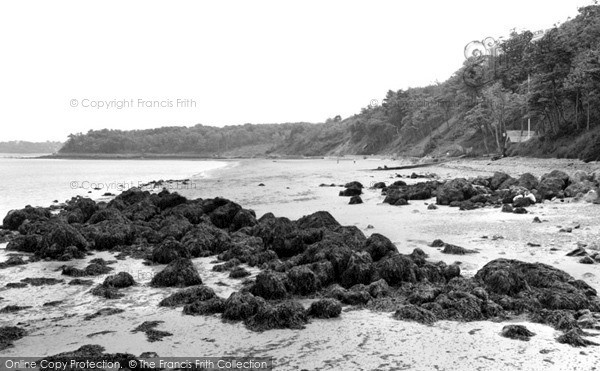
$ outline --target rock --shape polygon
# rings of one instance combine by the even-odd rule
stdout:
[[[572,183],[564,190],[564,195],[567,197],[575,197],[578,193],[586,194],[596,188],[596,184],[588,180],[585,180],[580,182]]]
[[[263,183],[259,183],[258,186],[264,187],[266,185]]]
[[[62,266],[62,274],[68,276],[74,277],[95,276],[106,274],[114,269],[103,264],[91,263],[86,268],[82,270],[71,266]]]
[[[371,295],[367,291],[363,290],[353,291],[355,290],[348,290],[334,283],[327,291],[325,295],[330,298],[333,298],[338,300],[345,304],[352,305],[356,305],[367,304],[371,299]]]
[[[589,256],[585,256],[579,260],[579,263],[584,264],[594,264],[595,262],[595,260]]]
[[[417,282],[418,272],[418,268],[412,259],[404,255],[397,254],[380,260],[376,265],[379,276],[392,286],[397,286],[404,282]]]
[[[308,265],[304,265],[291,268],[287,275],[289,281],[291,285],[292,292],[298,294],[303,295],[307,295],[315,292],[321,288],[321,284],[316,274],[310,269]]]
[[[21,256],[11,256],[4,262],[0,263],[0,269],[16,266],[20,265],[24,265],[27,264],[23,259]]]
[[[434,204],[429,204],[427,208],[429,210],[435,210],[439,208]]]
[[[357,204],[362,204],[363,202],[360,196],[352,196],[349,202],[350,205]]]
[[[528,330],[525,326],[521,325],[507,325],[502,328],[501,336],[508,338],[513,339],[524,341],[529,341],[530,337],[535,336],[535,333]]]
[[[4,326],[0,328],[0,351],[4,350],[13,346],[12,342],[18,340],[22,338],[26,335],[26,331],[20,327],[12,326]]]
[[[42,277],[38,277],[32,278],[28,277],[28,278],[21,279],[21,282],[32,285],[33,286],[54,285],[65,282],[63,281],[65,280],[59,279]]]
[[[113,308],[107,307],[109,308],[103,308],[92,314],[89,314],[84,317],[84,320],[87,321],[100,317],[103,317],[118,314],[125,312],[125,310],[123,309],[117,308]]]
[[[501,295],[516,296],[521,293],[522,299],[529,303],[528,305],[537,306],[547,309],[566,309],[573,310],[586,309],[595,305],[595,291],[582,281],[578,281],[566,273],[551,266],[539,263],[527,263],[516,260],[497,259],[488,263],[476,273],[475,279],[483,283],[488,292]]]
[[[17,231],[23,222],[27,220],[31,221],[46,220],[50,218],[51,214],[49,210],[42,208],[35,208],[27,205],[24,209],[18,210],[12,210],[7,213],[3,220],[3,228],[8,230]]]
[[[577,170],[576,172],[572,174],[569,178],[569,182],[572,183],[577,183],[585,181],[593,181],[594,179],[593,174],[589,174],[582,170]]]
[[[324,228],[332,230],[337,228],[341,226],[329,212],[325,211],[318,211],[312,214],[304,216],[296,222],[297,227],[301,229]]]
[[[526,214],[529,212],[523,207],[516,207],[513,209],[513,213],[518,214]]]
[[[187,232],[185,236],[181,240],[181,244],[186,247],[190,254],[194,257],[208,256],[221,253],[231,248],[232,246],[231,237],[224,231],[207,223],[200,223]]]
[[[239,259],[235,258],[232,259],[222,264],[214,265],[212,268],[213,271],[219,272],[230,271],[238,266],[241,262]]]
[[[251,273],[247,270],[244,268],[239,266],[234,268],[230,271],[229,277],[232,278],[237,279],[247,277],[251,275]]]
[[[465,249],[465,248],[455,245],[447,243],[445,243],[444,246],[443,250],[441,252],[445,254],[463,255],[468,254],[478,253],[478,251],[474,250]]]
[[[103,286],[108,287],[120,288],[124,288],[132,286],[136,284],[135,280],[129,273],[125,272],[120,272],[115,275],[111,275],[106,278],[103,283]]]
[[[598,200],[598,194],[596,190],[593,189],[589,191],[583,196],[583,200],[586,202],[590,203],[594,202]]]
[[[7,313],[12,313],[31,308],[31,306],[23,306],[13,305],[9,305],[2,308],[0,310],[0,314]]]
[[[224,304],[225,309],[223,313],[222,318],[226,320],[237,321],[244,320],[256,314],[260,308],[264,307],[267,305],[264,299],[255,296],[247,292],[233,292]]]
[[[533,223],[541,223],[543,222],[539,219],[540,218],[536,216],[535,218],[534,216]]]
[[[70,281],[69,280],[69,285],[77,285],[90,286],[95,282],[92,280],[74,279]]]
[[[230,227],[231,231],[236,231],[246,227],[252,227],[256,225],[257,221],[254,212],[250,210],[242,209],[235,214],[232,223]]]
[[[210,213],[210,220],[216,227],[221,228],[228,228],[233,222],[235,217],[242,208],[237,204],[227,200],[226,204],[217,208]]]
[[[185,246],[176,240],[172,237],[169,237],[166,239],[153,249],[151,259],[152,262],[160,264],[167,264],[177,259],[182,258],[190,258],[191,254]]]
[[[246,327],[253,331],[264,331],[274,329],[303,329],[308,322],[307,314],[302,305],[296,302],[287,301],[274,306],[270,305],[265,305],[259,306],[255,314],[245,320]]]
[[[407,202],[409,200],[425,200],[434,196],[437,191],[439,184],[437,181],[420,182],[415,184],[408,185],[404,182],[398,181],[388,187],[381,192],[387,195],[385,196],[384,202],[395,206],[401,199]]]
[[[377,189],[381,189],[386,188],[386,186],[385,182],[377,182],[373,184],[372,188]]]
[[[352,188],[346,188],[346,189],[339,192],[339,196],[347,197],[358,196],[363,193],[361,188],[354,187],[350,187]]]
[[[443,274],[447,281],[450,281],[452,278],[461,276],[460,275],[460,267],[458,264],[454,263],[447,266],[444,270]]]
[[[225,310],[225,300],[219,297],[215,297],[204,301],[195,301],[192,303],[184,306],[183,313],[189,315],[209,315],[219,313],[223,313]]]
[[[347,288],[355,285],[356,284],[371,284],[374,272],[375,272],[371,256],[368,252],[364,251],[362,252],[353,252],[350,258],[346,269],[341,276],[340,280],[343,287]]]
[[[567,187],[569,178],[567,174],[561,171],[553,170],[551,173],[543,175],[540,182],[538,189],[544,199],[551,199],[555,197],[559,197],[562,193],[563,190]]]
[[[501,189],[500,188],[503,183],[511,178],[508,174],[501,172],[495,172],[492,177],[490,181],[490,188],[493,190]]]
[[[172,336],[173,334],[169,332],[154,329],[160,324],[165,322],[163,321],[145,321],[140,325],[135,328],[131,331],[132,333],[143,332],[145,333],[148,341],[151,342],[162,341],[162,337]]]
[[[158,306],[165,307],[174,307],[183,305],[187,304],[191,304],[197,301],[204,301],[212,299],[216,297],[215,291],[208,287],[203,285],[200,285],[187,288],[179,291],[167,297],[160,302]]]
[[[282,299],[286,297],[288,293],[288,289],[291,285],[286,274],[267,270],[259,273],[256,277],[256,281],[251,290],[252,294],[259,296],[268,300],[273,299]]]
[[[118,299],[124,297],[124,294],[118,290],[119,289],[111,286],[98,285],[90,291],[91,294],[97,296],[103,297],[107,299]]]
[[[431,324],[437,321],[437,318],[434,313],[426,309],[410,304],[406,305],[403,305],[398,308],[393,315],[393,318],[400,320],[405,320],[418,322],[424,324]]]
[[[193,264],[189,259],[180,258],[173,261],[166,267],[152,278],[150,285],[154,287],[185,287],[203,284],[197,270]]]
[[[580,347],[595,346],[599,345],[599,344],[589,340],[583,338],[580,334],[579,329],[571,329],[564,334],[558,337],[557,340],[559,343],[568,344],[574,347]]]
[[[365,245],[364,250],[370,254],[372,259],[374,262],[378,261],[385,256],[389,254],[394,254],[398,252],[396,246],[386,237],[378,233],[374,233],[367,238]]]
[[[578,247],[574,250],[568,253],[567,252],[567,256],[585,256],[588,254],[586,250],[582,247],[584,246],[576,246]]]
[[[513,207],[509,204],[504,204],[501,210],[503,212],[512,213],[514,211]]]
[[[519,187],[521,187],[525,188],[529,190],[537,189],[539,185],[539,182],[537,178],[530,173],[523,173],[519,178],[517,183]]]
[[[308,311],[308,315],[315,318],[323,318],[321,319],[335,318],[340,316],[342,309],[342,305],[338,300],[329,298],[325,298],[312,303]]]
[[[374,298],[377,298],[387,296],[390,292],[390,288],[386,281],[384,279],[380,279],[376,281],[371,283],[368,287],[368,291],[370,295]]]
[[[112,364],[127,365],[132,361],[139,362],[132,354],[126,353],[117,353],[115,354],[103,353],[104,347],[97,345],[85,345],[74,351],[61,353],[56,355],[44,357],[38,364],[50,364],[59,365],[68,364],[73,360],[84,360],[90,362],[97,361],[96,367],[102,364],[98,362],[106,361],[107,364]],[[84,369],[80,365],[79,370],[90,370],[95,368]],[[78,366],[73,365],[73,369]]]
[[[528,197],[524,197],[519,195],[520,196],[516,196],[513,200],[513,207],[517,208],[521,208],[528,207],[534,204],[535,204],[535,197],[533,201],[532,199]]]

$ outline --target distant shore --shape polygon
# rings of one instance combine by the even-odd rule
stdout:
[[[254,156],[250,157],[242,156],[222,156],[212,155],[212,156],[197,154],[176,154],[178,153],[168,154],[140,153],[114,154],[94,153],[55,153],[57,154],[52,154],[35,157],[37,159],[109,159],[113,160],[122,159],[140,159],[159,160],[163,159],[172,160],[182,159],[187,160],[193,159],[204,160],[224,160],[247,159],[255,158],[260,159],[310,159],[323,158],[323,156],[308,157],[306,156]]]

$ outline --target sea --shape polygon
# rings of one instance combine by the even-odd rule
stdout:
[[[118,194],[124,190],[142,185],[151,181],[164,180],[174,180],[169,187],[192,187],[192,183],[181,181],[187,179],[199,179],[210,176],[210,172],[229,165],[226,161],[196,160],[135,159],[122,160],[116,159],[56,159],[38,158],[46,154],[29,154],[25,155],[0,153],[0,222],[10,210],[23,208],[27,205],[48,207],[53,204],[64,202],[74,196],[80,195],[99,200],[106,194]]]

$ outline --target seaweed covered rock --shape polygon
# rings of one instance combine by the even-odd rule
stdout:
[[[127,246],[132,244],[135,239],[135,230],[129,223],[121,223],[111,220],[106,220],[92,225],[88,225],[85,229],[86,238],[94,243],[94,248],[98,250],[109,250],[119,246]]]
[[[565,272],[545,264],[539,263],[527,263],[516,260],[502,259],[497,259],[488,263],[475,275],[475,279],[483,282],[488,292],[500,295],[516,296],[521,293],[525,296],[525,300],[531,305],[549,309],[565,309],[576,310],[594,308],[599,308],[595,290],[582,281],[578,281]]]
[[[529,341],[530,338],[536,334],[528,330],[525,326],[521,325],[507,325],[502,328],[501,336],[508,338],[513,339],[524,341]]]
[[[180,258],[170,263],[160,272],[155,275],[152,279],[150,285],[154,287],[185,287],[203,284],[197,270],[193,264],[189,259]]]
[[[221,228],[228,228],[234,221],[235,216],[242,210],[241,206],[237,204],[230,201],[227,201],[224,205],[220,206],[210,213],[210,220],[216,227]]]
[[[367,238],[364,249],[371,255],[373,261],[375,262],[379,260],[385,256],[391,253],[397,253],[397,249],[395,245],[386,237],[378,233],[374,233]]]
[[[367,304],[372,298],[368,291],[364,290],[356,289],[352,290],[348,290],[336,284],[329,287],[325,293],[325,297],[336,299],[340,301],[345,304],[352,305],[358,305]]]
[[[204,301],[215,298],[216,296],[215,292],[210,287],[202,285],[187,288],[179,291],[167,297],[160,302],[158,306],[167,307],[174,307],[193,303],[197,301]]]
[[[353,252],[348,262],[346,270],[342,274],[340,279],[343,287],[350,287],[356,284],[371,284],[375,270],[371,256],[367,251],[363,251],[361,252]]]
[[[194,257],[208,256],[221,253],[232,247],[231,237],[224,231],[208,223],[200,223],[187,232],[185,236],[181,239],[181,243],[190,253]]]
[[[151,259],[152,262],[160,264],[167,264],[179,258],[190,258],[191,255],[186,246],[182,244],[176,240],[172,237],[169,237],[166,239],[153,249]]]
[[[312,214],[304,216],[296,222],[298,228],[303,229],[320,228],[324,228],[334,230],[341,226],[329,212],[325,211],[318,211]]]
[[[518,181],[517,186],[525,188],[529,190],[537,189],[539,185],[539,181],[538,181],[537,177],[536,177],[530,173],[523,173],[518,179]]]
[[[186,304],[183,309],[183,313],[187,315],[210,315],[219,313],[223,313],[225,310],[225,300],[219,297],[214,297],[205,301],[197,300],[189,304]]]
[[[581,331],[577,329],[572,329],[557,338],[558,343],[568,344],[574,347],[579,347],[596,346],[600,345],[598,343],[585,339],[581,335]]]
[[[252,274],[248,270],[243,267],[238,266],[236,267],[235,267],[230,271],[229,276],[231,278],[237,279],[247,277],[251,275]]]
[[[437,321],[437,318],[434,313],[428,310],[418,306],[410,304],[406,305],[403,305],[398,308],[393,315],[393,318],[401,320],[405,320],[418,322],[424,324],[431,324]]]
[[[303,329],[308,322],[308,317],[302,305],[297,302],[287,301],[273,306],[268,304],[266,305],[259,306],[255,314],[245,320],[245,324],[250,330],[257,331],[264,331],[274,329]]]
[[[402,181],[397,181],[383,190],[386,196],[383,202],[393,205],[406,204],[408,200],[425,200],[430,198],[435,195],[439,184],[437,181],[420,182],[415,184],[408,185]]]
[[[321,318],[325,319],[339,317],[341,313],[342,309],[342,305],[338,300],[330,298],[324,298],[326,299],[321,299],[312,303],[308,311],[308,315],[315,318]]]
[[[225,308],[223,312],[222,319],[227,320],[236,321],[245,320],[256,314],[262,308],[267,306],[267,304],[263,298],[257,297],[247,292],[233,292],[224,304]]]
[[[43,208],[27,206],[23,209],[17,210],[12,210],[7,213],[3,220],[3,228],[8,230],[17,231],[23,222],[27,220],[30,221],[47,220],[51,215],[50,210]]]
[[[440,205],[448,205],[454,201],[463,201],[467,200],[476,195],[476,191],[471,184],[466,180],[462,178],[458,178],[448,181],[442,185],[437,189],[437,196],[436,203]]]
[[[413,260],[409,256],[399,254],[384,258],[375,265],[379,276],[387,282],[391,286],[398,286],[404,282],[414,283],[418,281],[419,275],[419,269]]]
[[[101,365],[103,361],[109,364],[129,365],[133,361],[137,362],[137,358],[133,355],[128,353],[104,353],[105,348],[99,345],[84,345],[74,351],[65,352],[50,356],[45,357],[37,364],[69,364],[73,360],[84,361],[90,364],[94,364]]]
[[[105,264],[95,263],[91,263],[83,269],[76,268],[72,266],[62,266],[62,274],[67,276],[74,277],[96,276],[100,275],[105,274],[113,270],[113,268]]]
[[[26,332],[23,328],[18,327],[14,326],[4,326],[0,328],[0,351],[4,350],[12,346],[12,342],[20,339],[25,336]]]
[[[253,286],[251,290],[253,294],[268,299],[281,299],[287,296],[290,285],[287,274],[267,270],[260,273],[256,276],[255,284]]]
[[[287,274],[288,279],[291,285],[292,292],[297,294],[304,295],[308,295],[315,292],[321,288],[321,283],[318,277],[308,265],[302,265],[291,268]]]
[[[360,196],[356,195],[351,197],[349,203],[350,205],[361,204],[363,203],[363,201]]]
[[[108,276],[104,281],[102,286],[109,287],[120,288],[124,288],[132,286],[136,284],[135,280],[129,273],[125,272],[120,272],[116,274]]]

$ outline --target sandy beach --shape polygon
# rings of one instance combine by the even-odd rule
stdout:
[[[373,312],[367,309],[344,310],[340,318],[327,320],[313,319],[304,330],[273,330],[261,333],[251,332],[241,324],[224,324],[216,316],[183,316],[179,309],[157,307],[158,302],[175,290],[147,287],[150,280],[160,267],[143,265],[141,260],[128,258],[114,263],[115,272],[129,271],[140,285],[130,289],[126,297],[110,301],[88,294],[89,287],[71,286],[65,284],[0,290],[1,305],[17,304],[20,298],[29,297],[32,308],[16,313],[3,314],[2,322],[25,327],[29,335],[14,342],[14,346],[0,352],[0,356],[44,356],[76,349],[85,344],[100,344],[109,352],[126,352],[138,355],[144,352],[156,352],[159,356],[244,355],[273,357],[276,370],[405,370],[594,370],[600,356],[600,347],[577,348],[555,341],[560,332],[549,326],[521,321],[509,322],[523,324],[536,335],[526,342],[500,337],[500,331],[507,322],[478,321],[472,322],[439,321],[430,326],[393,319],[391,313]],[[431,211],[426,207],[436,200],[411,201],[405,206],[384,205],[380,190],[368,188],[376,182],[390,183],[400,179],[410,184],[424,179],[407,179],[412,173],[433,174],[440,180],[462,177],[489,176],[498,170],[516,177],[526,172],[539,176],[556,168],[571,173],[581,169],[590,172],[600,168],[595,162],[587,164],[572,160],[507,158],[497,161],[464,159],[425,168],[387,171],[372,171],[381,166],[398,166],[407,163],[388,159],[356,158],[300,160],[234,160],[227,167],[208,172],[208,177],[192,178],[188,186],[173,190],[189,198],[224,197],[255,211],[258,217],[268,212],[293,219],[321,210],[329,211],[342,225],[356,226],[367,236],[377,232],[388,237],[402,254],[408,254],[416,248],[422,249],[432,261],[461,262],[461,275],[471,277],[489,261],[499,258],[545,263],[562,270],[600,291],[600,264],[584,265],[566,254],[582,243],[591,251],[600,249],[600,220],[599,205],[571,199],[549,201],[529,207],[528,214],[502,213],[499,208],[488,207],[469,211],[443,206]],[[205,283],[224,299],[241,287],[240,280],[231,279],[226,272],[213,272],[214,258],[195,258],[193,262]],[[65,262],[41,262],[0,270],[0,287],[27,277],[49,277],[64,279],[59,269]],[[321,187],[321,183],[341,185],[357,180],[367,187],[362,196],[363,204],[349,206],[347,197],[338,197],[339,187]],[[164,321],[158,328],[173,333],[158,342],[147,342],[144,334],[130,331],[149,319]],[[448,255],[429,245],[435,238],[479,252],[465,256]],[[106,307],[120,308],[123,312],[86,321],[82,317]],[[109,252],[102,252],[68,264],[83,268],[93,258],[115,259]],[[56,307],[43,307],[44,302],[64,301]],[[6,260],[7,251],[0,249],[0,261]],[[563,227],[573,228],[571,233],[558,232]],[[252,279],[260,270],[251,267]],[[104,276],[91,278],[101,284]],[[537,215],[543,223],[531,223]],[[307,308],[310,299],[302,302]]]

